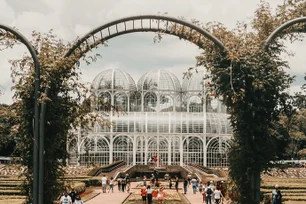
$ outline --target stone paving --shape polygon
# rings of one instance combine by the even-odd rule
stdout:
[[[129,193],[125,192],[126,193],[120,192],[119,193],[117,186],[115,186],[114,191],[114,193],[101,193],[95,197],[85,202],[87,204],[104,204],[102,203],[109,204],[122,204],[123,201],[128,197]],[[198,192],[199,193],[194,194],[191,192],[191,188],[188,188],[187,194],[184,194],[184,196],[188,199],[191,204],[201,204],[203,203],[202,199],[202,195]],[[133,186],[136,186],[136,183],[132,183],[131,188],[131,192],[133,192],[135,190],[140,190],[138,189],[133,189]],[[183,193],[183,190],[179,190],[179,193]],[[179,187],[183,185],[181,182],[179,185]],[[101,190],[97,190],[95,191],[101,192]]]

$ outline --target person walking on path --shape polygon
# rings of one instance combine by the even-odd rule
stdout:
[[[113,194],[114,190],[114,179],[112,176],[110,179],[110,189],[112,192]]]
[[[166,195],[164,191],[164,187],[160,187],[158,191],[157,200],[158,200],[158,204],[163,204],[164,197],[166,196]]]
[[[197,186],[197,180],[195,176],[194,178],[191,179],[191,183],[193,191],[193,194],[196,194],[197,188],[196,184]]]
[[[72,202],[71,198],[66,191],[65,193],[64,191],[64,195],[60,198],[60,204],[72,204]]]
[[[126,187],[126,178],[123,178],[121,181],[122,192],[124,192]]]
[[[107,182],[107,178],[104,174],[101,180],[102,186],[102,192],[105,193],[106,193]]]
[[[223,196],[218,186],[217,187],[215,191],[214,190],[214,195],[215,203],[218,204],[220,203],[221,199]]]
[[[141,188],[142,203],[142,204],[146,204],[147,193],[147,189],[146,186],[143,185]]]
[[[75,200],[77,194],[74,189],[72,189],[69,195],[71,198],[73,204]]]
[[[145,176],[143,176],[143,184],[146,188],[147,184],[147,177]]]
[[[127,193],[129,193],[131,188],[131,185],[129,181],[128,181],[126,185],[126,189]]]
[[[206,203],[206,193],[204,189],[202,193],[203,203]],[[204,188],[205,189],[205,188]]]
[[[205,188],[206,200],[206,204],[212,204],[212,198],[213,190],[211,186],[210,185]]]
[[[172,187],[172,180],[170,176],[169,177],[169,181],[168,179],[169,185],[169,189],[173,188]]]
[[[75,199],[75,200],[74,204],[83,204],[83,200],[82,202],[80,195],[77,195]]]
[[[188,182],[188,188],[189,186],[190,184],[191,186],[191,181],[192,177],[190,173],[189,172],[187,176]]]
[[[150,185],[148,185],[146,191],[148,200],[148,204],[152,204],[152,194],[153,190]]]
[[[179,180],[178,176],[176,176],[175,181],[175,188],[178,193],[178,191]]]
[[[122,178],[120,176],[117,180],[118,189],[119,193],[122,189],[122,185],[121,187],[122,182]]]
[[[277,183],[275,186],[275,189],[272,190],[272,204],[282,204],[282,195],[280,189],[279,191],[279,187]]]
[[[184,194],[188,193],[187,192],[187,188],[189,184],[188,179],[189,178],[185,178],[183,184]]]
[[[200,194],[202,194],[203,189],[203,185],[202,180],[199,184],[199,186],[198,186]]]

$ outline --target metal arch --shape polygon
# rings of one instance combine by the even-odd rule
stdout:
[[[86,34],[75,43],[67,52],[63,57],[68,57],[72,54],[78,49],[80,49],[80,57],[90,49],[99,44],[107,40],[120,35],[136,32],[156,32],[161,31],[168,34],[174,35],[187,40],[203,48],[199,42],[199,39],[203,36],[214,42],[217,47],[222,51],[228,52],[226,48],[221,41],[207,31],[193,24],[186,21],[170,17],[165,16],[151,15],[141,15],[139,16],[135,16],[123,18],[113,21],[98,27],[94,29]],[[186,27],[190,28],[190,32],[195,31],[199,33],[199,37],[196,43],[188,38],[190,37],[181,34],[183,33],[177,33],[170,30],[171,26],[168,25],[172,23],[175,28],[177,24],[183,26],[182,31]],[[144,20],[149,20],[149,27],[143,27]],[[124,29],[119,30],[117,26],[121,24],[124,25]],[[132,28],[128,29],[127,24],[128,22],[132,22]],[[111,33],[110,28],[115,26],[115,32]],[[140,24],[139,28],[135,28],[135,22]],[[152,21],[156,21],[156,23],[152,23]],[[102,33],[106,33],[105,37]],[[154,28],[152,24],[155,24]]]
[[[35,50],[29,41],[18,31],[6,25],[0,24],[0,28],[16,36],[18,41],[25,45],[30,53],[32,58],[34,62],[35,75],[34,90],[34,141],[33,149],[34,147],[33,156],[33,193],[32,191],[33,199],[33,204],[37,204],[39,200],[43,201],[43,145],[44,141],[43,137],[39,138],[39,134],[44,135],[41,131],[45,130],[39,127],[39,106],[38,99],[40,96],[39,92],[40,88],[40,64]],[[40,168],[38,167],[42,167],[42,169]]]
[[[306,17],[299,17],[301,18],[297,18],[289,21],[283,24],[273,31],[266,40],[264,45],[264,49],[266,52],[273,39],[275,39],[279,33],[283,32],[282,31],[295,24],[303,22],[306,22]]]

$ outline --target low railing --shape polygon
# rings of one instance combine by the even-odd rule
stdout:
[[[94,175],[95,176],[97,176],[101,174],[102,173],[106,173],[111,172],[116,169],[122,166],[126,165],[126,162],[124,161],[122,161],[117,164],[109,167],[103,168],[101,168],[98,170],[97,171]]]
[[[210,169],[206,167],[196,164],[192,163],[189,164],[189,165],[194,167],[208,174],[212,174],[218,176],[216,177],[221,177],[221,175],[216,171],[212,169]]]

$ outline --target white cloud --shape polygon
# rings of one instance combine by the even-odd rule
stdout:
[[[196,19],[204,23],[212,21],[217,21],[222,23],[230,29],[234,28],[238,21],[248,21],[248,17],[253,16],[256,8],[260,0],[247,1],[243,0],[146,0],[64,0],[29,0],[25,1],[15,0],[0,0],[0,23],[12,26],[16,26],[21,33],[30,39],[32,31],[35,30],[45,33],[52,29],[61,38],[67,41],[75,40],[77,36],[81,37],[94,28],[114,20],[125,17],[134,15],[151,14],[164,14],[173,17],[183,17],[188,21],[191,19]],[[116,67],[121,69],[131,74],[136,82],[140,76],[151,69],[166,69],[174,73],[180,78],[181,73],[189,67],[194,66],[195,62],[194,57],[201,52],[196,46],[172,36],[164,37],[160,44],[153,44],[153,38],[154,34],[142,34],[134,34],[117,37],[109,41],[109,47],[105,48],[99,48],[99,52],[103,55],[103,59],[87,67],[82,68],[84,81],[91,82],[98,73],[105,69]],[[0,76],[0,85],[5,86],[5,95],[0,96],[0,102],[9,103],[11,95],[9,84],[10,78],[10,71],[8,67],[7,59],[19,57],[26,51],[14,48],[13,52],[2,51],[0,54],[0,61],[1,71],[5,69]],[[300,75],[305,72],[303,67],[306,63],[306,59],[303,55],[304,44],[296,43],[289,48],[296,52],[296,56],[290,59],[291,73]],[[283,0],[267,0],[274,8],[279,4],[283,4]]]

